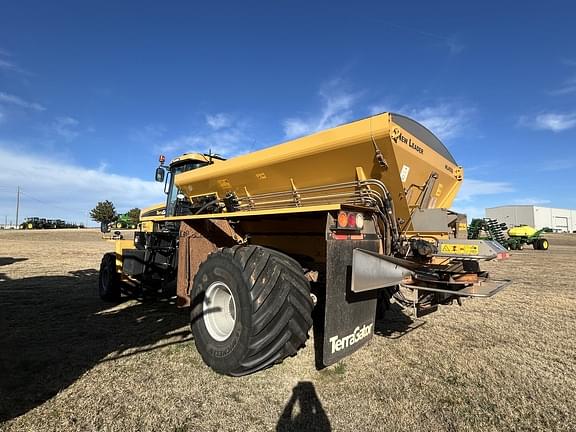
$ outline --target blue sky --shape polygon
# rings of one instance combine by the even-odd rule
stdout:
[[[382,111],[400,112],[423,122],[445,142],[465,171],[466,181],[454,207],[473,216],[483,215],[484,207],[517,203],[576,208],[572,174],[576,169],[576,5],[569,1],[533,2],[441,2],[212,2],[171,2],[22,1],[2,3],[0,10],[0,223],[15,219],[16,186],[23,189],[20,217],[37,216],[89,222],[88,212],[98,200],[111,199],[119,211],[163,201],[162,187],[152,181],[159,152],[171,158],[185,151],[212,151],[231,156],[278,143],[297,136]]]

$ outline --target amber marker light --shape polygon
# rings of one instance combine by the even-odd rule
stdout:
[[[346,228],[348,224],[348,214],[345,212],[340,212],[338,216],[338,227],[342,228]]]

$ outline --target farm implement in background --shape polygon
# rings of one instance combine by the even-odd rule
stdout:
[[[24,230],[41,229],[53,229],[76,228],[84,228],[84,224],[69,223],[63,220],[59,219],[50,219],[35,217],[29,217],[21,224],[20,224],[19,228]]]
[[[505,223],[499,223],[497,220],[489,218],[477,219],[472,220],[468,230],[468,239],[484,239],[495,240],[508,250],[522,250],[525,245],[530,245],[537,250],[548,250],[549,246],[548,239],[541,237],[543,233],[548,231],[547,227],[536,231],[535,228],[525,225],[514,227],[509,229]]]

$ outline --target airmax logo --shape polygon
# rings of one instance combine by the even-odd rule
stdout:
[[[369,336],[372,332],[373,323],[368,325],[358,326],[354,329],[354,332],[348,335],[341,338],[337,335],[330,338],[329,341],[331,344],[331,350],[332,354],[342,350],[348,348],[356,343]]]

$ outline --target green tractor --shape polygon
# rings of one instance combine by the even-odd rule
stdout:
[[[42,223],[40,218],[36,217],[29,217],[25,219],[25,221],[21,224],[20,225],[20,229],[39,229],[44,228],[43,223]]]
[[[48,220],[44,218],[33,217],[25,218],[25,221],[20,225],[20,229],[29,229],[27,230],[36,229],[45,229],[52,228],[53,220]]]
[[[123,229],[135,229],[137,226],[138,220],[134,220],[134,218],[130,216],[129,212],[123,214],[119,214],[117,218],[114,222],[111,223],[110,228]]]
[[[48,219],[45,224],[44,228],[49,229],[61,229],[66,227],[66,224],[64,220],[58,219]]]

